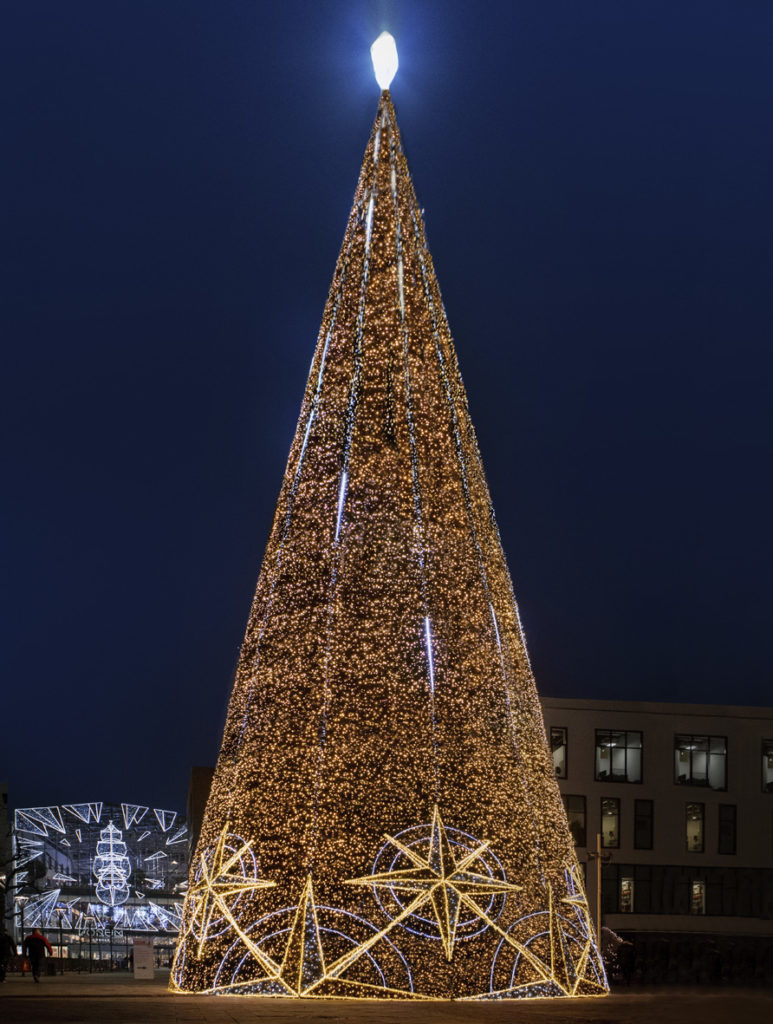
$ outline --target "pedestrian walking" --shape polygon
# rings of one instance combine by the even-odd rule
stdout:
[[[4,925],[0,925],[0,983],[4,982],[6,977],[6,973],[11,960],[16,952],[16,948]]]
[[[34,929],[31,934],[24,939],[23,947],[29,958],[33,976],[35,982],[39,982],[40,978],[40,966],[41,962],[45,957],[47,948],[49,957],[53,955],[53,950],[51,944],[47,939],[38,929]]]

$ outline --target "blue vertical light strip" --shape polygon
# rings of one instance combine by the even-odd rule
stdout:
[[[485,598],[493,613],[493,605],[483,555],[476,529],[468,473],[463,450],[459,422],[441,342],[436,309],[426,266],[416,210],[412,208],[411,215],[414,232],[414,247],[420,265],[424,295],[431,318],[436,353],[445,395],[450,411],[453,436],[469,524]],[[534,811],[528,792],[514,721],[511,714],[511,739],[515,756],[515,762],[522,779],[522,790],[528,808],[537,866],[544,883],[545,878]],[[502,654],[498,626],[494,617],[494,627],[500,653],[500,665],[506,702],[511,711],[510,687],[504,658]],[[447,317],[443,308],[442,313],[447,326]]]
[[[366,218],[366,244],[365,249],[367,255],[370,251],[371,236],[372,234],[372,224],[374,204],[374,196],[372,191],[371,194],[368,206]]]
[[[509,685],[507,685],[507,675],[497,617],[493,604],[489,601],[489,609],[494,629],[502,674],[505,681],[505,691],[508,715],[510,722],[512,734],[515,736],[515,726]]]
[[[318,835],[318,817],[319,795],[327,737],[327,719],[330,697],[330,672],[332,624],[335,611],[335,598],[343,546],[339,542],[348,487],[350,456],[355,417],[358,400],[364,326],[364,315],[369,277],[369,252],[376,187],[377,164],[374,158],[373,167],[373,177],[370,185],[365,227],[366,235],[357,324],[353,356],[353,366],[344,436],[343,466],[340,480],[334,543],[336,547],[328,594],[325,648],[323,671],[323,697],[320,712],[318,754],[313,797],[313,831],[308,854],[308,869],[311,870],[315,858]],[[374,142],[374,154],[378,152],[384,119],[383,115]]]
[[[312,401],[312,406],[309,413],[308,418],[295,475],[293,493],[296,489],[304,459],[307,445],[312,425],[316,416],[319,396],[321,389],[323,376],[332,330],[332,324],[327,333],[323,350],[320,360],[320,365],[317,380],[317,384]]]
[[[305,458],[306,449],[312,426],[317,414],[324,378],[324,374],[330,341],[336,324],[342,295],[346,279],[354,237],[352,233],[344,255],[341,276],[334,300],[330,322],[321,356],[317,381],[305,430],[294,478],[288,494],[286,509],[276,556],[272,581],[255,649],[253,661],[252,674],[245,698],[245,709],[232,758],[232,766],[237,763],[245,731],[252,699],[260,657],[262,641],[271,610],[285,545],[289,535],[295,498]],[[229,814],[233,801],[233,789],[229,782],[228,797]]]
[[[344,502],[346,493],[348,478],[348,474],[345,469],[341,475],[338,501],[337,522],[336,520],[335,542],[337,543],[339,539]]]
[[[432,633],[430,620],[429,616],[425,616],[424,622],[425,628],[425,640],[427,655],[430,690],[434,698],[435,687],[434,670],[434,664],[432,644]]]
[[[253,673],[257,670],[261,643],[272,604],[278,574],[276,570],[280,569],[285,544],[289,534],[294,503],[302,470],[311,429],[317,413],[330,341],[335,324],[346,275],[349,253],[351,246],[350,241],[331,317],[331,323],[327,333],[321,357],[315,390],[312,400],[296,469],[288,496],[281,537],[276,556],[274,577],[268,598],[259,636],[253,666]],[[247,696],[247,704],[242,721],[241,728],[234,757],[234,763],[237,759],[246,726],[254,680],[254,674]]]
[[[522,640],[522,648],[526,659],[530,674],[533,676],[533,671],[526,642],[525,631],[523,626],[517,601],[513,594],[513,602],[515,609],[519,632]]]
[[[406,403],[406,417],[408,429],[412,482],[412,495],[418,535],[418,557],[423,610],[425,618],[425,630],[429,620],[425,563],[425,537],[418,469],[418,461],[413,406],[413,399],[409,355],[409,335],[405,315],[404,288],[404,261],[402,227],[400,216],[397,185],[395,128],[389,116],[390,138],[390,178],[395,220],[395,242],[397,262],[398,305],[401,328],[403,353]],[[433,751],[433,769],[436,803],[440,802],[439,781],[439,764],[437,734],[437,722],[434,687],[434,660],[430,660],[429,708]],[[431,645],[428,645],[429,658],[432,659]]]

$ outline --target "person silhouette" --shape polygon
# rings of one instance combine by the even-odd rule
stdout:
[[[16,952],[16,948],[4,925],[0,925],[0,983],[5,981],[6,974],[11,958]]]
[[[40,978],[40,965],[46,954],[46,948],[48,951],[48,955],[53,955],[53,950],[51,945],[47,938],[36,927],[30,935],[25,938],[23,943],[23,947],[29,958],[32,970],[33,978],[35,982],[39,982]]]

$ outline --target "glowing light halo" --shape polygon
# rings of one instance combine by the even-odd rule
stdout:
[[[396,44],[394,38],[389,32],[383,31],[373,43],[370,50],[376,80],[382,90],[388,90],[399,66]]]

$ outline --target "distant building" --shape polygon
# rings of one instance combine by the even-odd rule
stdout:
[[[214,773],[214,768],[210,766],[193,766],[191,770],[187,800],[188,842],[188,851],[189,861],[192,861],[195,854],[195,849],[201,829]]]
[[[12,913],[9,903],[9,895],[13,885],[14,869],[12,838],[11,828],[8,816],[8,784],[0,781],[0,918],[6,917],[9,927]]]
[[[153,935],[155,946],[170,953],[179,927],[182,903],[188,882],[188,832],[186,822],[176,811],[129,803],[113,804],[95,802],[20,808],[14,811],[12,833],[15,874],[9,895],[16,939],[38,926],[65,956],[118,959],[129,952],[129,941],[134,934]]]
[[[707,936],[773,940],[773,708],[543,698],[542,705],[556,772],[581,863],[586,865],[588,900],[596,906],[596,866],[587,856],[596,849],[596,835],[601,833],[603,853],[610,858],[603,866],[602,901],[604,924],[616,931],[638,936],[640,943],[648,937],[693,936],[696,941]]]

